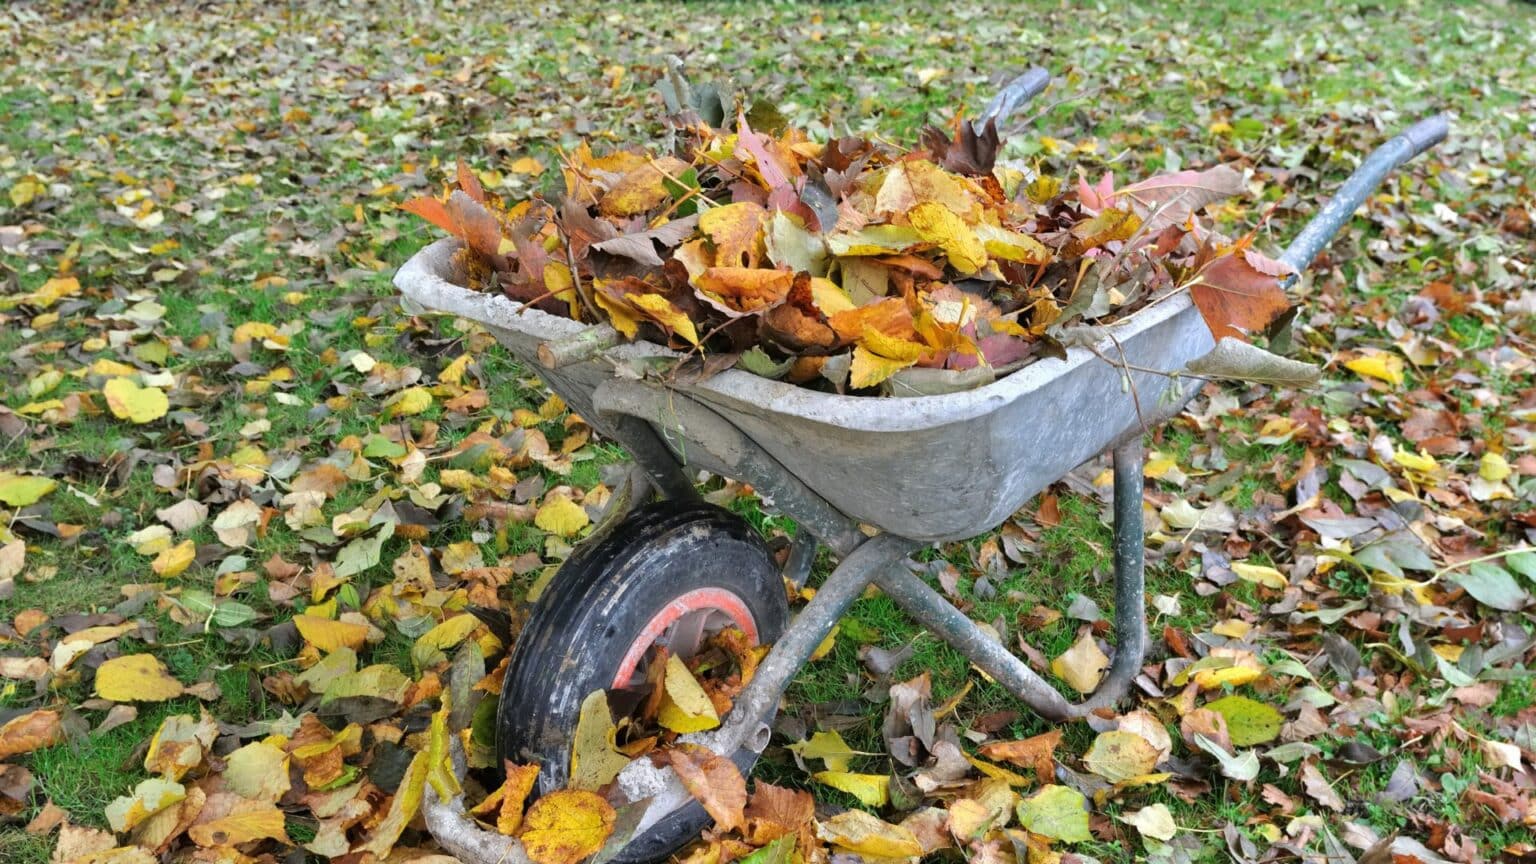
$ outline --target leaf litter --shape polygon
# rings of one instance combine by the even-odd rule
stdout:
[[[442,780],[443,702],[470,719],[493,698],[506,629],[455,624],[468,606],[521,601],[599,512],[608,488],[581,471],[594,452],[586,425],[494,358],[487,335],[397,314],[358,286],[423,242],[395,202],[435,192],[434,154],[487,152],[475,180],[508,200],[527,199],[540,173],[563,186],[565,167],[551,146],[593,105],[619,141],[655,140],[640,82],[665,48],[648,37],[579,86],[516,88],[495,62],[410,59],[398,99],[438,125],[424,127],[381,98],[383,79],[321,80],[300,69],[301,100],[259,87],[287,57],[238,16],[215,37],[151,9],[111,23],[7,8],[3,25],[23,58],[2,74],[22,118],[0,152],[1,307],[8,364],[0,548],[0,748],[0,850],[38,833],[61,861],[280,856],[297,845],[320,857],[427,857],[430,841],[412,825],[427,784]],[[881,707],[793,705],[790,743],[843,729],[851,740],[791,781],[831,797],[816,772],[884,779],[889,803],[818,816],[810,793],[751,780],[740,822],[701,841],[700,860],[821,854],[824,847],[884,858],[957,847],[992,861],[1234,854],[1247,860],[1330,859],[1389,847],[1397,859],[1474,861],[1531,854],[1529,644],[1532,514],[1530,131],[1529,66],[1515,61],[1522,9],[1437,11],[1420,23],[1384,20],[1370,10],[1297,10],[1299,26],[1347,58],[1425,25],[1424,79],[1480,68],[1494,94],[1478,105],[1396,72],[1373,73],[1343,101],[1324,95],[1339,79],[1308,68],[1215,80],[1190,60],[1216,50],[1181,23],[1137,54],[1211,86],[1147,142],[1102,121],[1148,97],[1142,73],[1086,63],[1074,70],[1099,99],[1048,113],[1040,134],[1012,135],[1000,158],[1039,173],[1036,197],[1078,206],[1060,249],[1085,254],[1126,228],[1102,206],[1132,194],[1153,221],[1159,180],[1115,189],[1108,173],[1180,176],[1180,163],[1236,166],[1248,187],[1201,213],[1241,238],[1261,222],[1249,203],[1275,205],[1274,225],[1294,225],[1316,207],[1310,191],[1348,170],[1332,154],[1361,153],[1383,138],[1387,104],[1409,114],[1448,104],[1488,124],[1403,172],[1298,285],[1297,354],[1324,370],[1318,392],[1287,366],[1204,392],[1153,444],[1168,456],[1148,473],[1154,587],[1161,612],[1135,711],[1060,731],[1002,718],[935,678],[932,733],[904,735],[906,763],[884,755]],[[1017,263],[980,225],[915,207],[837,240],[838,286],[852,300],[939,268],[944,281]],[[758,175],[765,213],[748,242],[681,216],[598,250],[644,267],[691,241],[738,253],[744,270],[815,272],[832,256],[798,230],[792,178]],[[1065,598],[1023,597],[1008,575],[1061,529],[1084,534],[1084,522],[1024,512],[997,537],[957,550],[943,578],[983,614],[977,580],[1019,605],[999,635],[1069,612]],[[599,847],[611,821],[593,798],[551,795],[530,829],[528,795],[505,791],[495,822],[563,861]],[[62,788],[48,761],[124,726],[145,746],[96,811],[63,813],[40,793]],[[994,8],[942,22],[910,10],[959,52],[927,59],[913,83],[942,88],[995,62]],[[747,303],[778,296],[783,276],[717,273],[709,316],[774,319],[799,349],[819,334],[804,318]],[[853,12],[730,11],[815,57],[855,33]],[[915,327],[898,342],[856,334],[862,376],[928,362],[948,333]],[[460,94],[544,101],[556,117],[514,134],[443,108]],[[716,333],[654,301],[596,296],[684,350]],[[592,220],[638,220],[677,201],[670,179],[647,169]],[[1112,655],[1100,617],[1019,647],[1045,673],[1072,643]],[[913,134],[934,119],[886,83],[860,94],[836,86],[829,113],[895,94],[884,128]],[[141,92],[134,80],[212,45],[247,75],[163,74]],[[748,112],[752,148],[806,166],[794,136]],[[1155,10],[1075,11],[1108,34],[1165,24]],[[1183,831],[1224,793],[1243,806],[1243,824]],[[118,560],[99,596],[59,605],[59,587]],[[505,52],[508,28],[457,27],[441,40],[483,40],[482,58]],[[167,160],[153,128],[231,155]],[[1103,493],[1089,472],[1051,494],[1092,505]],[[1297,28],[1252,30],[1255,47],[1290,49]],[[222,669],[176,658],[187,639],[211,645]],[[772,344],[740,362],[776,370],[789,355]],[[1272,89],[1300,86],[1304,111],[1276,108]],[[959,153],[942,141],[944,176],[971,177]],[[1228,254],[1240,284],[1269,265]],[[309,137],[310,168],[283,151],[292,136]],[[596,40],[624,25],[597,15],[583,31]],[[339,27],[367,27],[373,13],[337,10]],[[1051,11],[1041,21],[1063,34],[1082,24]],[[150,42],[133,64],[95,61]],[[460,26],[472,12],[454,9],[428,28]],[[910,246],[857,256],[853,241]],[[546,265],[544,290],[564,290],[559,267]],[[1063,183],[1078,163],[1098,182]],[[480,559],[448,550],[464,540],[482,548]],[[785,102],[800,128],[820,118]],[[463,229],[488,249],[484,220]],[[340,167],[366,154],[374,173]],[[94,61],[59,68],[65,51]]]

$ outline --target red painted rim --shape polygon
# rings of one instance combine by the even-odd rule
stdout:
[[[734,626],[742,631],[753,645],[759,644],[759,632],[753,615],[744,601],[736,594],[725,589],[711,587],[692,590],[676,598],[654,616],[631,644],[622,661],[613,680],[612,689],[618,689],[628,686],[646,653],[669,628],[685,615],[698,612],[719,612],[728,617]]]

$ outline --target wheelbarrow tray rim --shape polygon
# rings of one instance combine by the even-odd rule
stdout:
[[[841,429],[875,433],[911,432],[983,417],[1089,362],[1104,362],[1089,349],[1075,346],[1066,348],[1066,360],[1045,356],[988,384],[964,391],[922,396],[856,396],[819,391],[732,368],[680,389],[709,402],[752,406]],[[451,257],[462,244],[450,238],[436,241],[412,256],[398,271],[393,282],[403,295],[420,306],[546,342],[569,338],[593,326],[518,303],[505,296],[476,291],[443,278],[442,273],[451,271]],[[1115,340],[1106,337],[1094,350],[1113,359],[1116,341],[1125,342],[1181,314],[1192,304],[1188,292],[1179,292],[1160,299],[1105,327]],[[605,352],[618,362],[658,357],[683,358],[681,353],[645,340],[619,344]],[[609,361],[598,357],[584,362],[608,365]],[[540,372],[543,368],[534,362],[531,371]]]

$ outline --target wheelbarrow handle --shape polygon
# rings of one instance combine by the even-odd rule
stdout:
[[[991,121],[1001,126],[1013,112],[1049,87],[1050,79],[1049,72],[1042,67],[1034,66],[1017,76],[995,95],[981,115],[972,122],[972,128],[978,133],[984,130],[987,123]]]
[[[1356,210],[1375,190],[1390,172],[1445,140],[1451,124],[1447,114],[1439,114],[1420,121],[1379,147],[1370,154],[1315,216],[1292,241],[1280,258],[1298,272],[1306,267],[1333,238]],[[1287,288],[1298,278],[1293,274],[1281,284]]]

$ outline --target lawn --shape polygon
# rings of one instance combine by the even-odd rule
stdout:
[[[1053,850],[1101,860],[1322,860],[1357,855],[1396,832],[1399,854],[1467,861],[1536,856],[1536,686],[1530,681],[1536,560],[1508,554],[1536,540],[1536,61],[1536,7],[1526,3],[1330,2],[742,4],[382,3],[13,3],[0,12],[0,502],[0,724],[42,709],[59,714],[47,747],[18,747],[0,767],[0,861],[47,862],[60,832],[34,821],[51,802],[76,826],[106,828],[108,805],[146,779],[145,748],[167,717],[207,713],[224,726],[208,759],[291,725],[307,706],[293,681],[320,656],[290,621],[297,613],[363,628],[362,663],[397,665],[413,684],[393,722],[417,745],[443,657],[422,657],[416,640],[472,602],[500,599],[521,621],[528,600],[579,539],[540,530],[535,515],[552,499],[600,505],[623,458],[482,332],[463,322],[401,310],[389,276],[436,232],[397,207],[410,196],[439,193],[461,156],[492,192],[519,198],[558,181],[561,153],[655,140],[661,103],[651,87],[675,53],[698,78],[723,78],[819,137],[855,132],[912,145],[922,127],[980,108],[1012,71],[1043,64],[1055,78],[1003,151],[1067,183],[1229,163],[1246,173],[1248,194],[1212,210],[1221,228],[1278,251],[1371,148],[1421,116],[1450,111],[1452,140],[1389,179],[1300,283],[1294,354],[1325,368],[1316,389],[1209,384],[1184,415],[1148,437],[1149,687],[1133,701],[1172,730],[1167,779],[1098,796],[1088,839]],[[829,652],[801,672],[756,777],[813,792],[824,809],[859,802],[812,779],[785,745],[834,727],[857,752],[856,772],[890,774],[881,731],[888,685],[926,672],[954,730],[1011,741],[1052,729],[874,592],[854,604]],[[1109,602],[1107,487],[1096,462],[1033,501],[998,533],[919,555],[970,615],[1047,660],[1064,653]],[[1181,716],[1228,691],[1278,707],[1286,722],[1251,780],[1234,780],[1181,732]],[[95,672],[119,656],[156,656],[188,695],[114,708]],[[1082,762],[1101,727],[1062,726],[1059,784],[1105,792]],[[710,491],[770,534],[792,527],[749,493],[713,482]],[[1205,689],[1173,682],[1190,659],[1255,670]],[[1137,831],[1134,814],[1165,805],[1178,829],[1167,842]],[[311,812],[285,800],[282,832],[295,844],[316,836]],[[911,652],[885,676],[865,663],[870,647]],[[990,844],[986,860],[1014,860],[1012,846]]]

